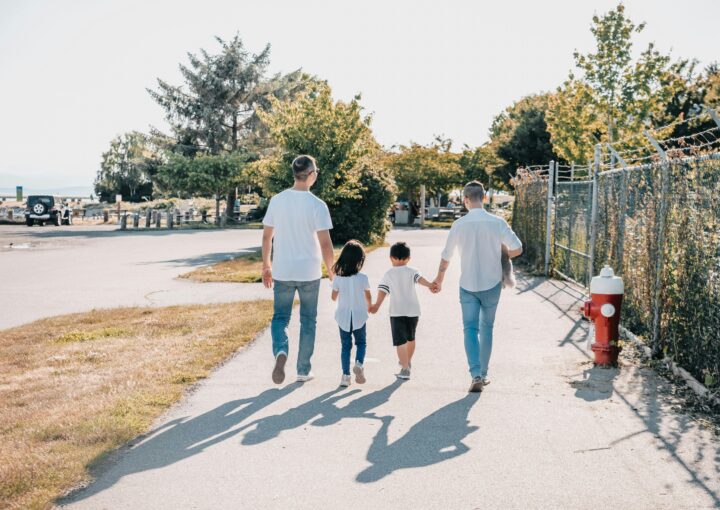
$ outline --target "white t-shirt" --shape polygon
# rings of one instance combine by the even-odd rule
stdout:
[[[416,291],[416,284],[421,276],[420,272],[416,269],[407,265],[402,266],[394,266],[386,272],[378,286],[379,291],[389,294],[390,300],[390,308],[389,313],[391,317],[397,317],[401,316],[416,317],[420,317],[420,307]]]
[[[502,281],[501,244],[506,245],[509,250],[514,250],[522,247],[522,243],[511,229],[505,220],[489,213],[480,207],[469,211],[467,215],[455,221],[450,230],[442,256],[443,260],[450,261],[455,251],[459,249],[461,260],[461,267],[460,286],[464,289],[471,292],[477,292],[493,288]]]
[[[361,329],[367,321],[368,317],[367,303],[365,299],[365,291],[370,290],[369,279],[364,273],[358,273],[350,277],[336,276],[333,280],[333,290],[338,291],[338,298],[335,318],[340,328],[344,331],[351,331],[351,324],[353,330]]]
[[[322,275],[321,269],[322,257],[317,232],[333,228],[328,208],[325,203],[310,192],[288,189],[273,197],[270,202],[262,224],[274,228],[273,263],[273,278],[280,281],[312,281],[320,279]]]

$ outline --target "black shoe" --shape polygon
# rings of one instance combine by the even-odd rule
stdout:
[[[275,384],[280,384],[284,381],[285,377],[285,372],[284,368],[287,360],[287,354],[280,352],[276,357],[275,366],[272,373],[272,379]]]
[[[474,377],[472,380],[470,387],[468,391],[469,392],[473,393],[477,393],[482,392],[483,386],[484,386],[482,377]]]

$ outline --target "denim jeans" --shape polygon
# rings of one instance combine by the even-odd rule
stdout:
[[[299,347],[297,363],[297,375],[308,375],[311,369],[311,359],[314,349],[316,329],[317,310],[320,279],[312,281],[274,281],[274,313],[271,325],[272,346],[274,356],[281,352],[288,354],[288,339],[287,330],[290,319],[296,290],[299,296],[300,304],[300,330]]]
[[[341,342],[341,359],[342,373],[346,375],[350,375],[350,362],[352,346],[352,338],[355,337],[356,353],[355,359],[358,364],[363,364],[366,350],[366,325],[364,325],[360,328],[352,331],[352,320],[350,325],[351,331],[345,331],[339,327]]]
[[[476,292],[470,292],[460,287],[460,300],[464,330],[464,344],[471,377],[483,377],[487,376],[493,341],[493,329],[496,312],[500,297],[502,285],[498,282],[498,285],[488,290]]]

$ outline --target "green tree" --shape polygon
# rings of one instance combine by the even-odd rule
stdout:
[[[415,143],[408,146],[400,146],[399,152],[387,154],[387,165],[392,172],[399,189],[408,195],[408,200],[415,200],[422,184],[426,186],[427,192],[434,194],[446,192],[456,186],[463,184],[464,172],[459,163],[459,155],[451,152],[452,142],[439,138],[433,143],[425,146]]]
[[[697,116],[702,113],[702,105],[717,109],[720,105],[720,69],[717,64],[710,64],[700,76],[694,76],[695,62],[682,61],[673,65],[677,75],[684,78],[684,85],[677,88],[676,92],[666,106],[665,117],[670,120],[679,119],[686,119]],[[692,122],[675,124],[671,133],[663,133],[672,137],[680,137],[707,130],[715,126],[714,121],[706,116],[699,116],[697,120]]]
[[[477,180],[482,183],[488,188],[493,187],[506,187],[504,180],[498,178],[497,169],[506,163],[497,155],[496,148],[490,142],[481,146],[474,148],[465,146],[458,159],[458,163],[462,169],[463,175],[462,180],[462,184],[475,180]]]
[[[559,159],[553,148],[545,117],[552,95],[548,94],[526,96],[508,108],[494,119],[490,132],[491,143],[489,149],[493,149],[497,157],[492,170],[493,180],[499,183],[504,187],[508,187],[510,180],[515,174],[516,169],[521,166],[540,163]]]
[[[253,181],[252,175],[244,171],[250,158],[247,153],[237,153],[215,155],[209,154],[199,154],[193,158],[177,154],[170,155],[167,162],[159,168],[157,178],[166,190],[179,196],[214,196],[216,203],[216,222],[219,222],[221,197],[226,190]],[[232,208],[235,203],[228,203],[225,208]]]
[[[618,148],[630,148],[644,144],[642,132],[646,121],[665,121],[665,107],[683,83],[683,78],[672,64],[669,56],[661,54],[651,42],[634,61],[632,55],[632,35],[643,31],[645,24],[635,24],[626,16],[624,6],[620,5],[601,16],[593,16],[591,30],[596,42],[596,51],[586,54],[575,52],[574,59],[581,76],[576,78],[573,73],[559,90],[557,98],[553,100],[547,118],[553,145],[558,155],[564,159],[584,162],[592,157],[593,145],[599,142],[621,142]]]
[[[306,86],[309,79],[307,75],[299,71],[284,75],[266,76],[270,50],[269,44],[259,54],[249,54],[240,37],[236,35],[231,41],[216,37],[221,49],[216,55],[201,49],[200,55],[188,54],[189,65],[179,65],[185,83],[176,87],[158,78],[157,90],[148,89],[149,94],[164,110],[172,131],[172,137],[154,130],[154,134],[172,151],[190,157],[200,153],[213,155],[258,152],[267,149],[267,131],[263,126],[257,113],[259,107],[269,108],[272,98],[284,98],[291,97]],[[235,187],[222,190],[227,194],[228,205],[235,202]],[[233,206],[227,208],[227,215],[232,215]]]
[[[100,200],[113,203],[117,194],[122,195],[124,201],[139,202],[144,198],[151,199],[153,192],[153,178],[160,163],[160,159],[146,136],[141,133],[134,131],[116,137],[111,141],[109,150],[102,154],[102,160],[94,184],[94,189]]]
[[[386,217],[394,196],[394,183],[384,164],[380,147],[373,137],[370,127],[371,117],[362,115],[359,95],[349,102],[333,101],[330,86],[324,83],[314,83],[311,88],[292,101],[271,100],[271,108],[260,114],[277,146],[276,153],[256,165],[265,177],[265,189],[268,194],[275,194],[293,185],[291,162],[297,154],[309,154],[316,158],[319,168],[319,174],[313,192],[328,204],[335,227],[332,234],[334,241],[341,243],[354,238],[366,243],[382,241],[389,227]]]

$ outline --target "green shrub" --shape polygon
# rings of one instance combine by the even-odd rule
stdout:
[[[362,116],[358,97],[347,103],[332,100],[330,88],[325,84],[316,84],[311,90],[292,102],[272,101],[271,110],[261,113],[262,120],[268,125],[271,135],[279,148],[279,153],[257,164],[256,169],[264,178],[266,195],[275,194],[293,185],[291,162],[298,154],[307,154],[316,158],[320,171],[313,192],[327,203],[334,225],[332,236],[335,243],[342,243],[354,238],[366,243],[382,243],[389,226],[385,218],[394,196],[395,187],[393,178],[384,165],[380,147],[373,137],[369,126],[370,118]]]

